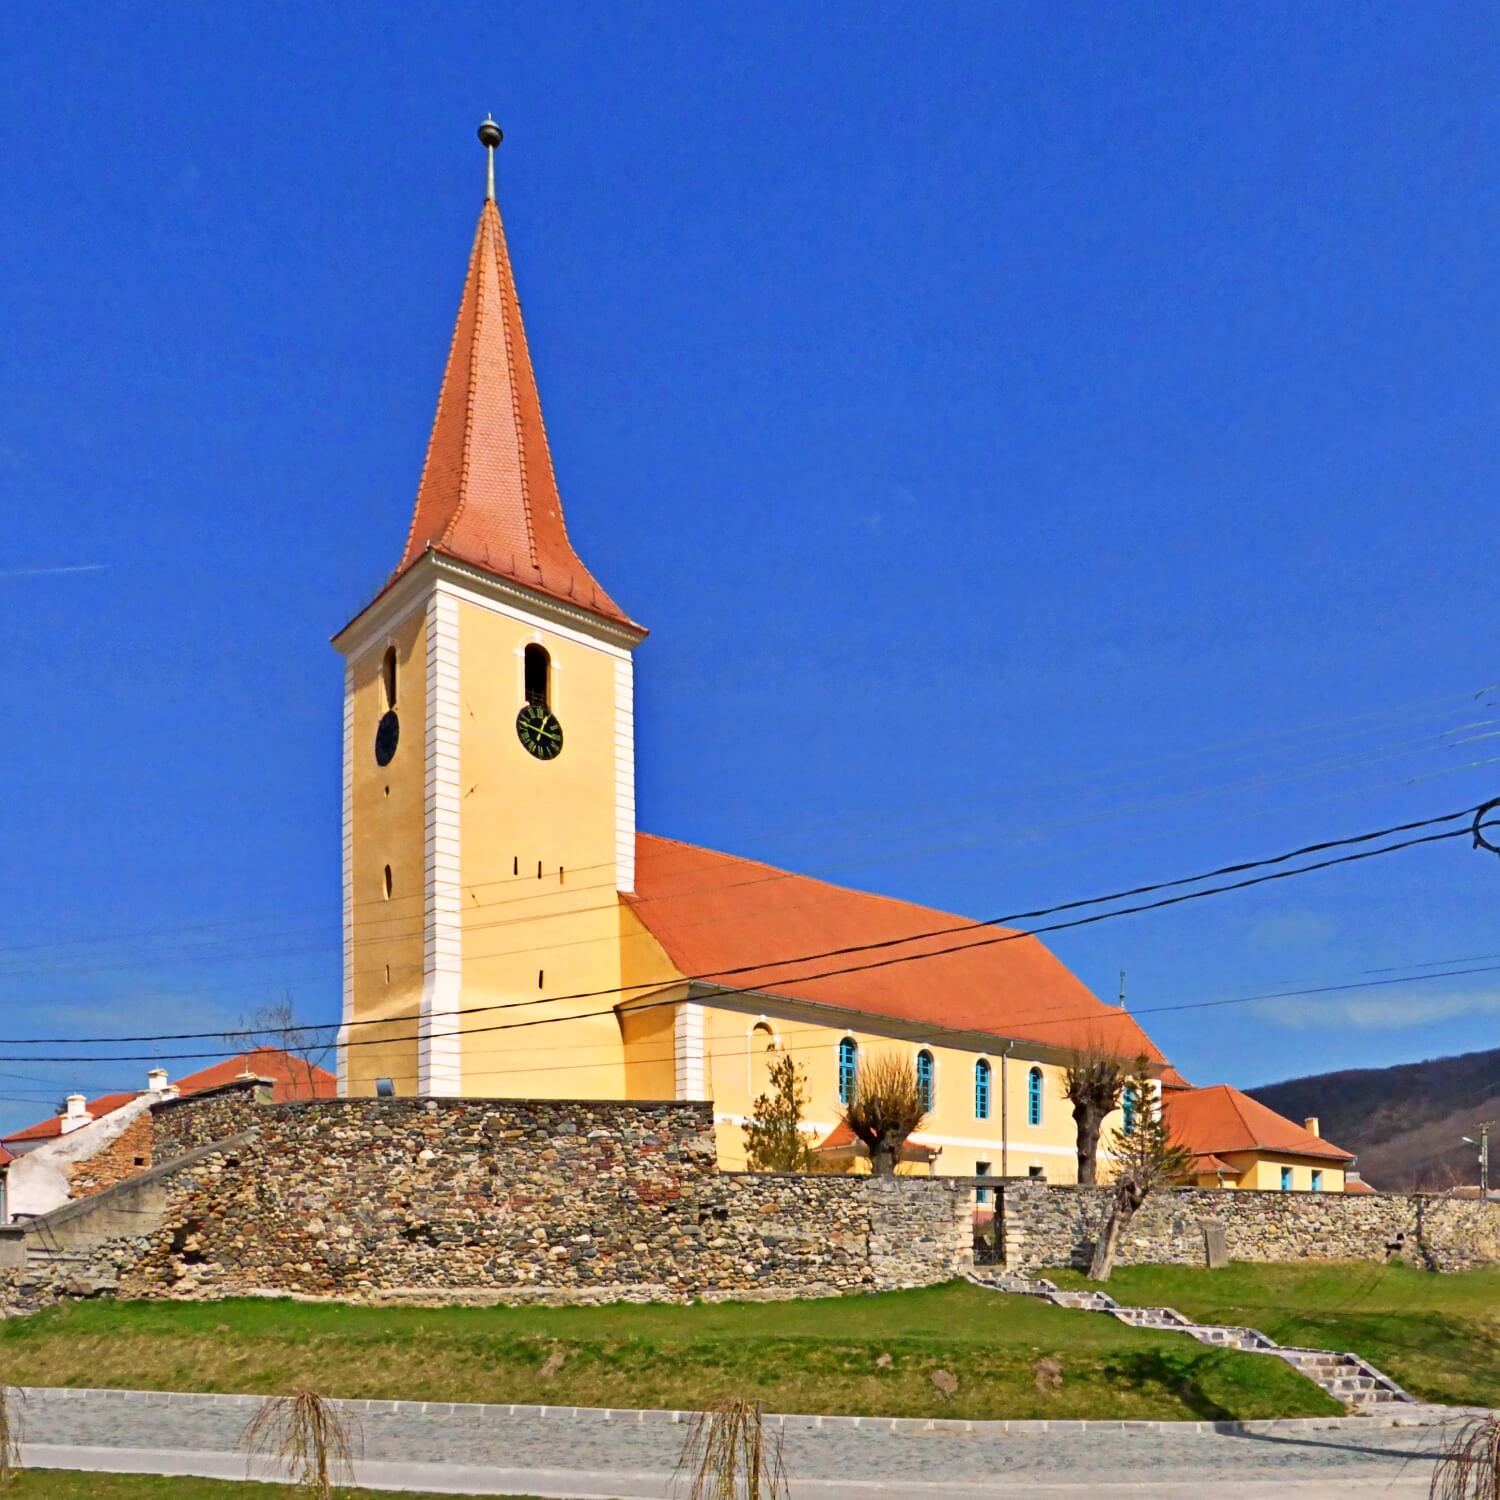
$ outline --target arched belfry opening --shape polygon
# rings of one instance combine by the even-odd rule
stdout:
[[[526,645],[524,656],[524,687],[527,702],[545,708],[551,707],[551,662],[549,653],[543,646],[534,643]]]

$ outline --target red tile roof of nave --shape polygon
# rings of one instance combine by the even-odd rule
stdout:
[[[636,890],[622,896],[682,974],[743,990],[764,992],[889,1018],[1061,1047],[1101,1045],[1120,1055],[1163,1061],[1161,1053],[1129,1013],[1100,1001],[1037,939],[896,899],[865,893],[676,841],[640,833],[637,838]],[[786,959],[866,945],[877,946],[828,958],[787,964]]]
[[[618,623],[636,627],[601,587],[575,552],[568,537],[502,223],[494,200],[487,200],[481,211],[406,546],[396,577],[431,549]]]
[[[1225,1155],[1230,1153],[1261,1150],[1285,1154],[1352,1162],[1354,1156],[1226,1084],[1202,1088],[1163,1091],[1162,1111],[1174,1137],[1194,1153]]]
[[[309,1096],[309,1076],[306,1064],[279,1048],[263,1048],[240,1054],[177,1080],[174,1086],[180,1098],[226,1084],[248,1073],[271,1080],[273,1087],[273,1097],[277,1102]],[[148,1092],[144,1090],[136,1092],[118,1092],[106,1094],[87,1102],[86,1108],[92,1120],[101,1119]],[[5,1142],[26,1142],[56,1138],[62,1134],[62,1116],[55,1116],[24,1129],[5,1135]],[[314,1065],[311,1071],[312,1096],[320,1099],[337,1095],[337,1079],[332,1073]]]

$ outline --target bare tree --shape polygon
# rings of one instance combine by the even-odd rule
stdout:
[[[785,1500],[789,1492],[783,1466],[781,1429],[767,1430],[761,1404],[729,1397],[698,1413],[692,1422],[678,1462],[672,1485],[674,1495],[680,1492],[681,1481],[687,1481],[687,1500]]]
[[[851,1097],[843,1109],[841,1117],[869,1152],[872,1176],[894,1175],[899,1154],[909,1136],[919,1128],[926,1115],[913,1062],[898,1053],[883,1053],[859,1060]]]
[[[288,1396],[266,1398],[243,1430],[240,1442],[249,1457],[248,1473],[256,1458],[268,1460],[287,1474],[296,1490],[321,1500],[331,1500],[336,1486],[353,1480],[353,1453],[359,1439],[357,1420],[340,1405],[310,1390],[300,1389]]]
[[[333,1052],[337,1034],[333,1025],[315,1025],[299,1020],[291,994],[286,992],[281,999],[262,1006],[246,1017],[242,1017],[238,1029],[226,1035],[226,1040],[245,1051],[276,1050],[286,1053],[290,1061],[288,1085],[291,1097],[312,1099],[318,1096],[317,1075]]]
[[[1097,1159],[1100,1136],[1104,1121],[1120,1104],[1129,1075],[1129,1065],[1125,1058],[1115,1055],[1099,1044],[1088,1044],[1073,1051],[1064,1071],[1063,1093],[1071,1104],[1076,1127],[1077,1179],[1080,1185],[1097,1184]]]
[[[769,1078],[770,1092],[756,1098],[752,1115],[746,1124],[747,1163],[751,1171],[778,1172],[812,1171],[816,1165],[815,1151],[802,1132],[802,1112],[807,1100],[805,1072],[789,1054],[782,1053],[771,1065]]]
[[[1500,1418],[1491,1412],[1465,1419],[1443,1434],[1441,1448],[1429,1486],[1429,1500],[1491,1500],[1500,1495]]]
[[[1152,1191],[1183,1178],[1191,1165],[1192,1153],[1174,1139],[1163,1116],[1154,1082],[1147,1074],[1145,1057],[1140,1059],[1125,1086],[1131,1095],[1124,1125],[1112,1133],[1110,1147],[1114,1162],[1114,1192],[1108,1216],[1100,1232],[1088,1273],[1091,1280],[1109,1280],[1121,1234]]]

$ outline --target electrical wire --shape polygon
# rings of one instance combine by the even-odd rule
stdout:
[[[784,976],[763,983],[800,985],[1022,939],[1161,909],[1471,834],[1467,826],[1370,849],[1362,849],[1293,869],[1276,869],[1240,880],[1024,930],[1003,931],[966,942],[913,954],[897,955],[810,974]],[[917,941],[997,926],[1005,918],[835,949],[796,958],[769,961],[645,984],[457,1009],[444,1017],[506,1010],[678,987],[684,983],[713,982],[729,977],[906,945]],[[1387,835],[1472,815],[1479,809],[1473,808],[1337,840],[1327,840],[1260,861],[1242,861],[1202,875],[1155,883],[1113,896],[1079,900],[1031,913],[1037,915],[1070,910],[1125,896],[1168,889],[1238,871],[1279,864],[1308,853],[1367,842]],[[514,1030],[614,1014],[613,1005],[597,1011],[536,1018],[446,1032],[420,1031],[407,1036],[359,1038],[341,1043],[346,1048]],[[245,1032],[201,1032],[118,1037],[0,1039],[0,1045],[113,1045],[138,1042],[244,1038]],[[93,1056],[74,1055],[34,1057],[34,1061],[74,1063],[185,1060],[234,1054],[219,1052]],[[260,1037],[296,1030],[331,1030],[336,1023],[260,1030],[253,1034]],[[678,996],[632,1007],[635,1012],[681,1003]],[[386,1019],[354,1022],[350,1025],[402,1025],[403,1021]],[[1144,1012],[1107,1013],[1112,1020]],[[760,985],[750,990],[735,986],[739,993],[760,993]],[[1100,1019],[1096,1012],[1078,1019]]]

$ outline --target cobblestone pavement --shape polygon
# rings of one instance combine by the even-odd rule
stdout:
[[[964,1424],[889,1423],[815,1425],[816,1419],[785,1419],[785,1460],[797,1500],[849,1500],[880,1495],[1038,1497],[1141,1494],[1267,1497],[1290,1492],[1321,1496],[1381,1495],[1393,1500],[1425,1494],[1437,1432],[1422,1426],[1264,1424],[1271,1429],[1231,1432],[1055,1423],[1046,1431],[962,1431]],[[419,1406],[356,1402],[363,1482],[464,1493],[528,1493],[574,1500],[663,1500],[686,1429],[668,1413],[573,1414],[533,1408]],[[245,1475],[237,1441],[256,1401],[242,1397],[165,1397],[157,1393],[30,1391],[22,1406],[23,1436],[30,1461],[42,1466]]]

